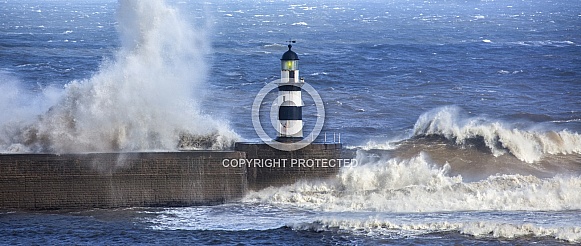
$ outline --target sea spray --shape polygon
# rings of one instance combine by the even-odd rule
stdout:
[[[205,59],[210,47],[204,30],[196,29],[181,16],[179,11],[167,5],[163,1],[149,0],[145,1],[131,0],[120,0],[118,7],[118,29],[122,44],[112,61],[104,62],[98,71],[89,79],[73,81],[66,85],[62,96],[59,101],[33,123],[19,126],[15,136],[3,137],[10,140],[2,143],[4,151],[13,150],[15,146],[26,146],[27,151],[64,153],[69,152],[126,151],[153,150],[174,150],[178,147],[192,149],[200,148],[220,149],[229,147],[237,137],[224,122],[214,119],[210,116],[200,113],[199,103],[208,68]],[[196,139],[206,141],[200,145]]]
[[[44,87],[40,93],[30,91],[23,84],[23,82],[8,72],[0,72],[0,109],[0,151],[5,152],[29,152],[31,149],[25,143],[21,137],[28,132],[29,126],[33,124],[38,120],[38,116],[47,111],[50,106],[55,104],[61,97],[63,93],[61,89],[50,86]]]
[[[427,212],[450,211],[513,211],[518,210],[541,211],[555,210],[556,211],[581,209],[581,177],[557,175],[550,178],[539,178],[531,175],[507,174],[492,175],[485,179],[472,182],[465,182],[461,175],[448,176],[449,168],[446,164],[442,168],[431,162],[428,156],[421,154],[411,159],[381,158],[376,161],[359,161],[363,164],[353,168],[343,168],[335,179],[326,181],[305,181],[279,188],[270,188],[251,193],[246,197],[244,201],[289,205],[323,211],[367,211],[390,212]]]

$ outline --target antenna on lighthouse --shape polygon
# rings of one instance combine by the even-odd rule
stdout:
[[[292,45],[292,43],[296,43],[296,40],[289,39],[289,40],[285,42],[289,43],[288,45],[289,51],[292,47],[291,43]]]

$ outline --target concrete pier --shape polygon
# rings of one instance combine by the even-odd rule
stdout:
[[[326,143],[312,144],[302,149],[293,151],[281,151],[262,143],[235,143],[235,151],[201,151],[113,153],[63,154],[0,154],[0,209],[40,210],[133,207],[160,207],[206,205],[212,205],[235,201],[241,198],[250,190],[259,190],[267,187],[288,185],[303,179],[325,179],[336,175],[343,163],[341,143]]]
[[[9,208],[31,210],[79,208],[104,208],[146,206],[182,206],[218,204],[239,199],[247,191],[246,169],[223,168],[221,161],[225,158],[245,158],[245,152],[200,151],[182,152],[115,153],[72,154],[20,154],[0,155],[0,208]]]

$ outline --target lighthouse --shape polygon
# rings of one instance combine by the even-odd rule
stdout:
[[[283,55],[281,59],[281,78],[278,84],[278,90],[279,92],[277,102],[279,106],[278,120],[279,122],[277,140],[283,142],[291,142],[303,140],[303,131],[302,112],[303,100],[302,102],[301,88],[304,84],[304,80],[300,79],[299,74],[299,65],[298,67],[299,58],[297,54],[291,50],[293,45],[289,44],[288,49]],[[294,41],[289,42],[294,43]]]

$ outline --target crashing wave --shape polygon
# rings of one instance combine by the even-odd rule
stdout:
[[[326,211],[361,211],[408,212],[465,211],[469,210],[490,211],[494,210],[503,211],[525,210],[532,211],[555,211],[581,209],[581,177],[556,176],[551,178],[540,178],[530,175],[507,174],[491,176],[485,179],[473,182],[465,182],[461,175],[453,176],[448,175],[450,167],[446,165],[439,167],[431,163],[426,155],[422,154],[410,159],[381,159],[373,162],[359,161],[366,164],[351,168],[343,168],[335,179],[327,181],[304,181],[280,188],[269,188],[248,194],[244,201],[276,204],[291,205],[310,209]]]
[[[482,141],[490,150],[495,156],[503,155],[508,152],[519,159],[528,163],[532,163],[541,160],[546,153],[551,155],[562,154],[581,154],[581,135],[576,133],[565,130],[558,131],[526,130],[520,129],[510,124],[481,117],[463,118],[460,114],[461,109],[452,106],[434,109],[421,115],[414,126],[413,137],[434,136],[442,136],[453,141],[457,144],[465,144],[471,141]]]
[[[149,0],[145,1],[123,0],[118,3],[118,28],[122,44],[113,61],[105,62],[97,73],[89,79],[73,81],[66,85],[61,97],[58,102],[36,120],[28,123],[14,121],[9,125],[2,126],[4,135],[0,141],[0,146],[6,151],[54,152],[58,153],[73,152],[127,151],[160,150],[175,150],[179,147],[188,148],[204,148],[217,149],[228,148],[237,136],[226,124],[201,113],[197,105],[200,101],[202,85],[207,74],[206,56],[210,46],[203,30],[196,30],[173,8],[161,1]],[[204,141],[195,143],[194,138]],[[188,136],[189,140],[184,142],[184,136]]]

